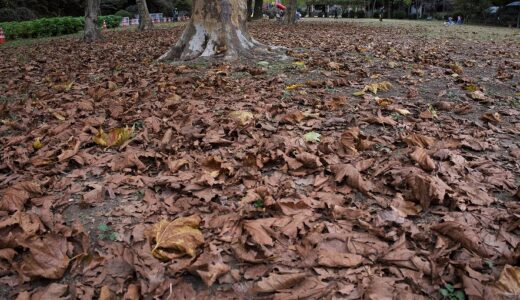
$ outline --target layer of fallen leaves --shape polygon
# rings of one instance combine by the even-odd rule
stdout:
[[[469,299],[519,298],[519,195],[520,123],[517,93],[520,89],[517,43],[446,41],[441,38],[416,39],[414,28],[368,27],[352,24],[303,23],[292,28],[265,23],[251,25],[252,34],[263,42],[301,50],[288,51],[291,61],[243,61],[232,65],[208,62],[189,64],[157,64],[153,62],[177,40],[181,28],[146,32],[109,32],[106,41],[89,45],[70,39],[54,40],[50,43],[2,49],[0,81],[0,298],[39,299],[169,299],[252,299],[440,299],[443,293],[463,291]]]

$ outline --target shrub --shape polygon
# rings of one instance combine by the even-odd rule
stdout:
[[[98,19],[98,23],[100,26],[104,23],[102,22],[105,21],[107,25],[108,28],[115,28],[119,27],[123,17],[121,16],[112,15],[108,16],[100,16]]]
[[[19,7],[15,9],[18,21],[24,21],[36,19],[37,17],[35,13],[33,11],[26,7]]]
[[[34,38],[56,36],[76,33],[84,29],[84,17],[58,17],[56,18],[43,18],[29,21],[15,22],[8,22],[0,23],[0,25],[4,30],[7,39]],[[122,19],[122,16],[101,16],[98,20],[99,27],[103,24],[103,20],[105,20],[108,28],[113,28],[118,27]]]
[[[365,18],[365,11],[361,10],[357,11],[356,12],[356,17],[359,18]]]
[[[393,13],[393,18],[398,19],[405,19],[407,15],[406,12],[402,11],[397,11]]]
[[[120,10],[115,13],[115,16],[126,17],[131,18],[135,17],[133,16],[135,15],[130,12],[125,10]]]
[[[14,9],[6,8],[1,8],[0,11],[0,22],[8,22],[17,21],[17,14],[15,10]]]

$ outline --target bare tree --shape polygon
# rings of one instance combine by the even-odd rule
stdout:
[[[256,49],[266,48],[256,41],[249,35],[247,27],[247,1],[241,0],[193,0],[192,17],[180,39],[171,49],[160,58],[161,61],[168,60],[190,60],[200,57],[221,56],[227,59],[235,59],[241,56],[248,56]]]
[[[85,16],[84,37],[84,41],[89,42],[93,42],[101,38],[101,33],[98,24],[98,16],[100,9],[100,0],[87,0],[85,8]]]
[[[141,31],[148,30],[153,28],[153,23],[151,18],[149,12],[147,5],[146,0],[136,0],[137,8],[138,6],[139,18],[140,18],[139,23],[138,30]]]

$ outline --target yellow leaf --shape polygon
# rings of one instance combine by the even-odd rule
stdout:
[[[365,92],[363,91],[359,91],[352,94],[355,96],[360,97],[361,97],[365,95]]]
[[[467,91],[474,92],[478,90],[480,88],[477,85],[473,84],[466,84],[464,87],[465,90]]]
[[[305,67],[305,62],[301,61],[298,61],[293,63],[295,66],[301,67]]]
[[[286,87],[286,90],[294,90],[299,88],[303,86],[304,85],[298,84],[292,84],[294,85],[290,85]]]
[[[377,103],[380,107],[386,107],[394,103],[393,102],[393,101],[389,99],[384,98],[380,98],[376,97],[376,99],[375,99]]]
[[[40,140],[40,138],[36,138],[33,143],[33,145],[32,143],[33,149],[38,150],[42,148],[43,146],[43,145]]]
[[[387,81],[382,81],[384,82],[377,83],[373,83],[366,86],[365,87],[363,91],[365,92],[369,91],[374,94],[378,94],[376,93],[380,90],[383,91],[387,91],[392,87],[391,83]]]
[[[248,125],[254,119],[254,115],[250,112],[246,111],[234,111],[229,114],[229,117],[235,121],[237,123],[242,126]]]
[[[183,217],[171,221],[163,220],[153,226],[151,233],[152,243],[156,245],[152,248],[152,255],[158,259],[165,261],[167,261],[187,255],[194,257],[196,254],[196,248],[205,243],[203,233],[198,228],[201,221],[201,217],[193,215],[195,216]]]
[[[126,128],[115,128],[110,130],[108,134],[103,131],[103,129],[100,129],[97,134],[93,137],[93,141],[98,145],[107,147],[120,146],[133,137],[134,133],[134,128],[124,127]]]
[[[57,119],[61,121],[64,121],[65,119],[65,117],[64,117],[58,113],[53,110],[54,109],[49,108],[48,111]]]
[[[516,95],[518,97],[520,97],[520,92],[517,92]]]
[[[508,265],[505,265],[502,271],[498,280],[495,284],[495,288],[498,295],[499,296],[516,295],[520,294],[520,268]],[[503,297],[498,297],[501,298]]]
[[[412,113],[409,110],[405,109],[396,109],[394,110],[402,115],[407,116],[405,115],[409,115]]]

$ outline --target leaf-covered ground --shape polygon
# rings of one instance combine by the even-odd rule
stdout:
[[[477,27],[445,28],[432,35],[426,26],[375,26],[358,23],[305,22],[289,28],[262,21],[251,26],[251,34],[263,43],[288,47],[285,59],[277,55],[227,64],[203,61],[184,64],[159,64],[154,62],[180,35],[182,27],[139,33],[129,31],[107,32],[105,41],[88,46],[72,38],[0,49],[0,297],[24,299],[206,299],[438,299],[443,298],[498,299],[519,294],[520,214],[519,196],[520,120],[520,61],[518,32],[511,30],[496,38],[481,38]]]

